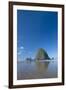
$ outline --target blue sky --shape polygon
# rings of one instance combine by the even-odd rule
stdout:
[[[18,60],[23,60],[27,58],[28,57],[34,58],[36,56],[36,52],[38,49],[39,48],[44,48],[47,52],[50,57],[57,57],[57,50],[58,34],[58,28],[57,24],[58,26],[58,20],[57,22],[58,18],[58,13],[56,12],[43,11],[39,11],[23,10],[17,10],[17,50]]]

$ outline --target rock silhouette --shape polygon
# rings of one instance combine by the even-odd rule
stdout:
[[[50,59],[50,58],[47,53],[43,48],[39,48],[36,55],[35,59],[38,60],[43,60]]]

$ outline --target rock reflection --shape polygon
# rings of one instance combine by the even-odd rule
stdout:
[[[40,61],[36,62],[36,65],[37,71],[41,73],[42,72],[46,71],[48,68],[48,66],[50,62],[38,62]]]

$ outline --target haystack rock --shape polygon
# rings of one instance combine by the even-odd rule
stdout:
[[[50,58],[47,53],[43,48],[39,48],[36,55],[35,59],[38,60],[47,60],[45,59],[49,60]]]

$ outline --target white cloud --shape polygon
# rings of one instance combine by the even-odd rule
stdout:
[[[20,49],[24,49],[23,45],[22,47],[21,45]]]

